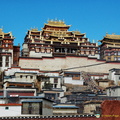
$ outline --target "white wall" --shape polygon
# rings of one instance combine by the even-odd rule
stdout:
[[[4,99],[0,99],[0,104],[5,104],[6,102],[6,100]]]
[[[29,56],[32,57],[37,57],[48,56],[52,57],[52,53],[44,53],[38,52],[38,53],[34,51],[30,51],[30,52]]]
[[[50,71],[53,70],[59,70],[69,68],[83,66],[92,65],[94,66],[87,67],[83,67],[69,70],[72,71],[81,71],[92,72],[105,73],[109,73],[109,70],[113,68],[119,68],[120,64],[120,63],[105,63],[105,61],[100,61],[96,59],[90,59],[87,57],[77,57],[65,56],[67,57],[62,57],[61,59],[61,57],[45,58],[35,59],[27,57],[27,58],[20,57],[19,62],[19,66],[21,66],[21,68],[35,68],[37,69]]]
[[[63,97],[59,100],[61,100],[61,103],[66,103],[67,101],[67,97]]]
[[[6,106],[8,105],[2,106],[0,104],[0,117],[6,116],[4,117],[11,116],[21,116],[21,106],[8,106],[10,105]],[[8,109],[5,108],[8,107]]]
[[[115,74],[114,76],[115,72],[116,71],[110,71],[109,74],[109,79],[111,80],[115,80]]]
[[[35,71],[35,67],[33,71],[33,69],[22,69],[19,67],[17,68],[11,68],[6,70],[5,73],[6,76],[14,75],[17,71],[18,72],[24,73],[22,72],[26,73],[24,72],[35,73],[39,73],[39,70],[37,68]]]
[[[117,82],[120,82],[120,77],[119,79],[120,75],[115,75],[116,71],[109,71],[109,79],[114,81],[115,86],[116,85],[120,84]]]
[[[72,77],[64,77],[64,83],[68,84],[79,85],[83,85],[83,80],[72,80]]]
[[[120,96],[120,87],[116,87],[118,88],[111,88],[107,89],[107,96]]]

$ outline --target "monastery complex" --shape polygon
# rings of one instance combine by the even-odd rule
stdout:
[[[48,23],[44,25],[43,29],[39,32],[38,29],[33,29],[28,31],[25,37],[25,39],[23,44],[22,55],[19,59],[19,65],[23,68],[36,68],[45,71],[57,70],[70,68],[75,67],[81,67],[73,70],[76,71],[97,72],[104,73],[108,73],[109,69],[113,68],[113,63],[115,68],[118,68],[120,55],[120,45],[119,43],[120,35],[112,35],[106,34],[106,35],[101,41],[100,39],[101,44],[99,47],[97,43],[91,43],[84,33],[80,33],[79,31],[69,31],[69,29],[70,25],[66,25],[63,21],[48,21]],[[82,69],[82,66],[88,66],[90,65],[94,65],[90,67],[83,67]],[[101,64],[95,66],[94,64]]]
[[[52,118],[57,119],[65,118],[66,115],[68,115],[66,119],[71,119],[73,118],[83,120],[99,119],[101,114],[105,115],[107,113],[105,107],[104,107],[108,102],[105,104],[101,104],[107,100],[112,100],[110,101],[118,100],[119,104],[120,96],[120,35],[110,34],[105,35],[102,40],[99,40],[100,44],[90,42],[85,33],[81,33],[80,31],[69,31],[70,25],[66,25],[64,21],[58,20],[49,20],[43,27],[41,30],[36,29],[36,28],[28,30],[24,38],[24,41],[20,50],[20,45],[15,46],[14,43],[15,38],[11,32],[5,33],[0,28],[0,110],[2,111],[0,114],[0,119],[13,119],[12,116],[15,116],[14,119],[30,119],[30,115],[32,116],[31,119],[44,119],[47,115],[46,119]],[[101,111],[101,105],[103,105],[102,110],[104,111]],[[8,117],[5,118],[5,116],[10,116],[10,118]],[[108,112],[110,115],[112,114]],[[27,117],[20,117],[25,116]]]
[[[1,55],[0,64],[1,70],[5,71],[4,70],[13,66],[19,66],[22,68],[34,68],[39,69],[43,71],[48,71],[64,69],[75,67],[78,69],[74,69],[74,71],[82,71],[99,72],[103,72],[107,73],[110,69],[114,68],[118,68],[120,56],[120,45],[119,41],[120,39],[120,35],[116,35],[112,34],[113,35],[106,34],[106,35],[102,40],[98,40],[102,43],[98,47],[98,43],[91,43],[84,33],[80,33],[79,31],[69,31],[70,25],[66,25],[63,21],[54,21],[50,20],[52,21],[48,21],[48,23],[44,24],[44,26],[40,32],[38,29],[33,29],[29,30],[25,36],[23,45],[20,57],[20,46],[14,46],[14,38],[11,33],[4,33],[1,28],[0,33]],[[101,64],[96,66],[86,67],[90,65],[95,65],[93,64]],[[82,68],[82,66],[87,66],[85,67]]]

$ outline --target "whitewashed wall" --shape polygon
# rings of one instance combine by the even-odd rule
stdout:
[[[83,85],[83,80],[72,80],[72,77],[64,77],[64,83],[68,84],[77,85]]]
[[[21,105],[19,106],[12,106],[7,105],[3,106],[0,106],[0,117],[6,116],[4,117],[11,116],[21,116]],[[8,109],[5,108],[8,107]]]
[[[30,51],[30,52],[29,56],[32,57],[38,57],[47,56],[52,57],[52,53],[44,53],[38,52],[38,53],[34,51]]]
[[[34,68],[42,70],[49,70],[47,71],[55,70],[59,70],[67,68],[77,67],[82,66],[93,65],[95,66],[85,67],[73,69],[70,70],[73,71],[81,71],[92,72],[105,73],[109,73],[109,70],[113,68],[118,68],[120,67],[120,63],[105,63],[105,61],[100,61],[96,59],[90,59],[87,57],[74,57],[66,56],[68,57],[60,58],[62,57],[46,58],[33,59],[31,58],[22,58],[22,56],[19,60],[19,66],[21,66],[23,68]],[[96,64],[102,64],[100,65],[95,65]]]

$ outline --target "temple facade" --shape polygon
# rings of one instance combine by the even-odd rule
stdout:
[[[62,21],[48,21],[48,23],[46,24],[44,24],[44,26],[40,32],[38,29],[34,29],[28,30],[24,40],[22,52],[22,56],[31,57],[41,57],[46,56],[50,57],[59,56],[67,56],[65,55],[72,56],[85,56],[94,57],[98,58],[99,54],[99,49],[97,43],[90,43],[88,37],[87,39],[85,33],[81,33],[78,31],[68,31],[71,25],[67,25]]]
[[[0,71],[4,71],[6,69],[11,67],[12,66],[17,66],[18,64],[18,60],[20,52],[20,46],[15,46],[13,45],[14,41],[15,38],[13,37],[11,32],[5,33],[1,30],[3,29],[0,29]]]
[[[106,34],[106,36],[101,40],[99,41],[101,42],[100,49],[100,58],[105,60],[108,61],[120,61],[120,35],[111,34],[110,36],[110,34]]]

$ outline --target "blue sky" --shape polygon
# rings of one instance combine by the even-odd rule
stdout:
[[[86,37],[90,39],[91,43],[94,39],[95,42],[102,39],[106,34],[106,33],[110,34],[114,33],[120,35],[120,0],[0,0],[0,27],[4,29],[2,30],[7,33],[11,31],[15,39],[14,43],[16,46],[19,42],[21,46],[24,41],[24,38],[27,31],[32,28],[37,28],[40,30],[49,19],[51,19],[64,20],[66,24],[71,25],[70,31],[78,30],[82,33],[86,33]]]

